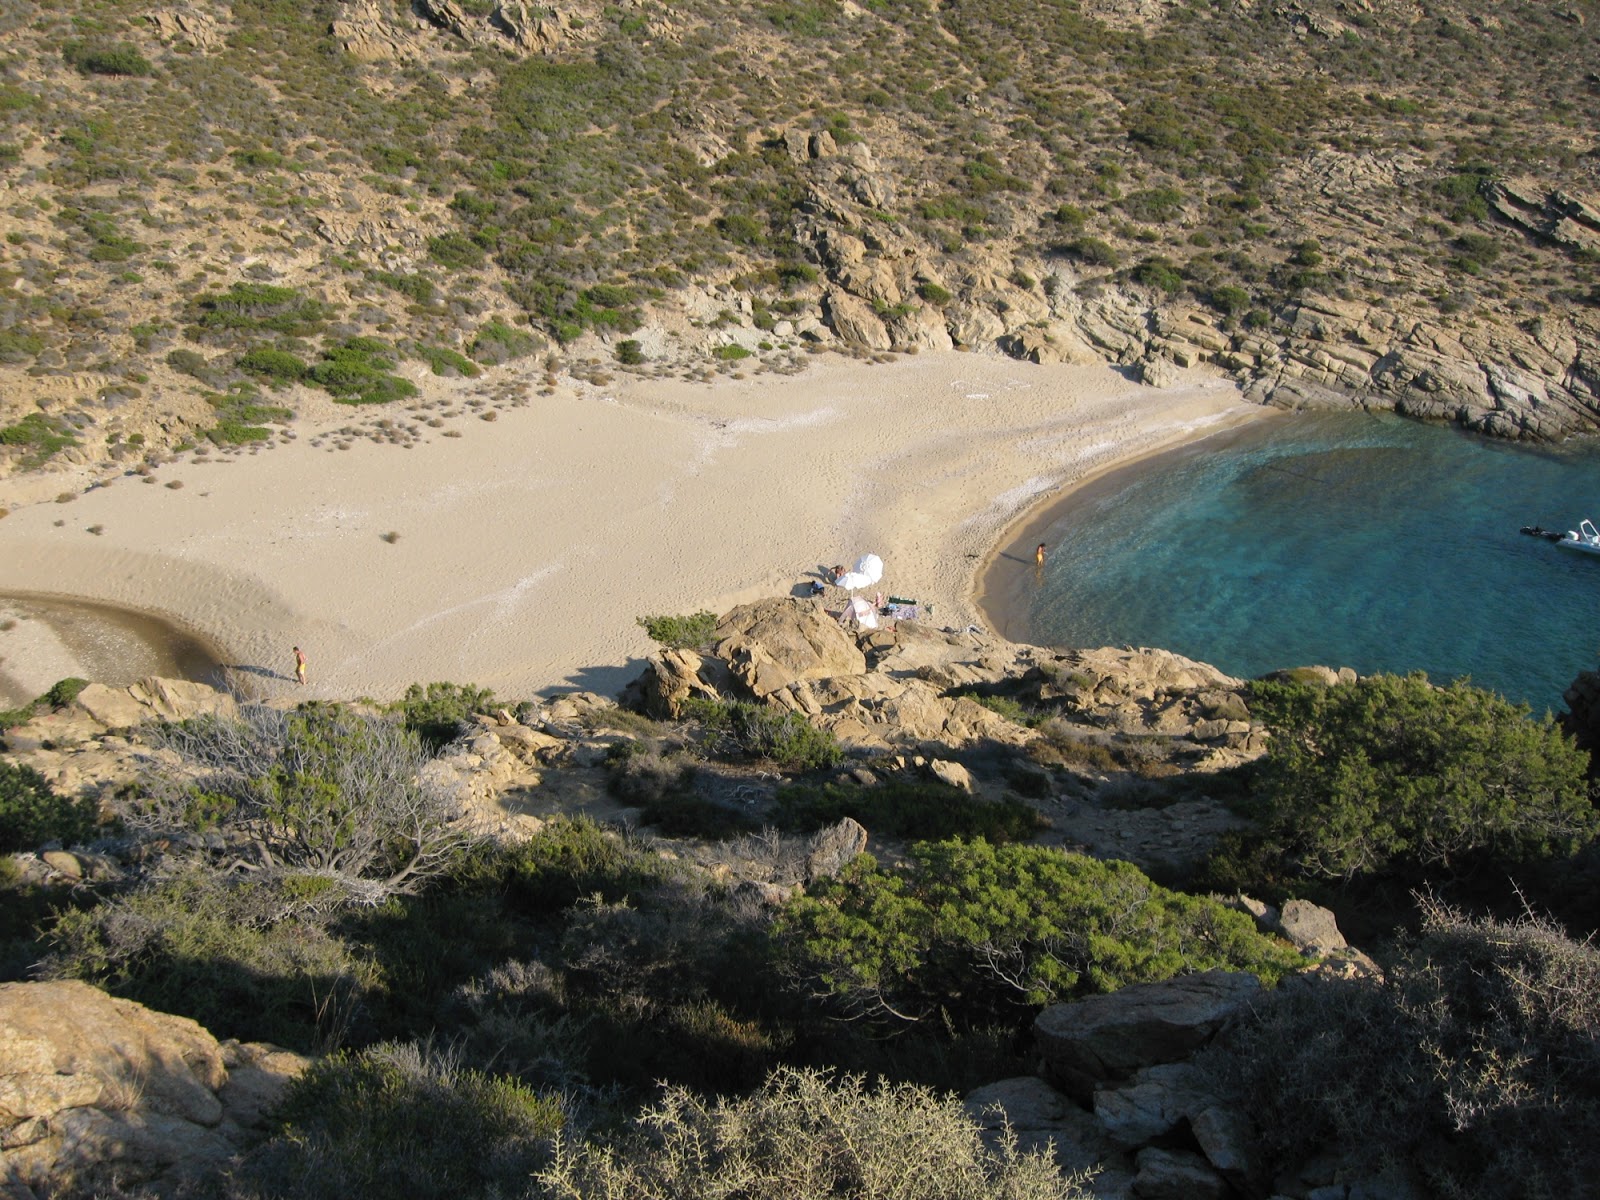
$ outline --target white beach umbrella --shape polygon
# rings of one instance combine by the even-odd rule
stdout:
[[[881,580],[884,568],[882,559],[875,554],[868,553],[862,556],[855,565],[854,569],[841,575],[836,581],[836,585],[847,590],[855,590],[871,586]]]
[[[879,627],[877,612],[872,603],[864,598],[853,597],[846,606],[840,617],[841,624],[853,621],[862,628],[875,629]]]

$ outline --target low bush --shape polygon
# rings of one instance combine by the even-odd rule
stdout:
[[[340,1053],[318,1061],[292,1086],[278,1112],[276,1136],[249,1157],[234,1184],[241,1194],[300,1200],[337,1200],[357,1196],[378,1200],[485,1200],[523,1193],[527,1175],[544,1164],[566,1119],[560,1099],[539,1094],[513,1078],[466,1068],[453,1055],[428,1044],[383,1044],[356,1054]]]
[[[89,686],[90,681],[80,677],[67,677],[57,681],[39,698],[53,708],[62,708],[73,703],[85,688]]]
[[[1309,979],[1279,990],[1210,1057],[1206,1067],[1256,1120],[1275,1169],[1296,1166],[1332,1146],[1371,1167],[1396,1161],[1409,1165],[1435,1195],[1550,1200],[1584,1194],[1600,1169],[1600,1143],[1571,1133],[1600,1123],[1600,951],[1531,916],[1512,921],[1472,919],[1425,900],[1421,933],[1401,946],[1382,979]]]
[[[536,347],[536,341],[532,334],[493,320],[480,329],[467,348],[469,356],[480,364],[496,365],[524,357],[532,353]]]
[[[77,440],[64,424],[41,413],[30,413],[13,424],[0,429],[0,446],[17,447],[23,451],[23,468],[28,469],[40,465],[62,449],[76,444]]]
[[[46,842],[57,841],[65,845],[81,843],[91,837],[97,822],[98,813],[96,803],[90,798],[70,799],[57,795],[39,772],[28,766],[0,761],[0,853],[37,849]]]
[[[425,746],[435,751],[456,738],[465,730],[474,715],[489,713],[500,706],[491,689],[448,682],[433,682],[426,685],[411,683],[399,700],[388,706],[390,711],[397,714],[406,729],[418,735]]]
[[[792,785],[778,789],[778,816],[782,826],[808,832],[834,824],[846,816],[855,819],[874,834],[929,840],[982,838],[995,844],[1028,840],[1045,824],[1040,814],[1028,804],[1012,799],[993,801],[981,799],[951,785],[934,782],[890,781],[869,787],[836,783],[819,786]]]
[[[799,713],[742,701],[724,702],[692,698],[682,704],[682,715],[699,721],[715,747],[729,749],[743,756],[769,760],[781,767],[792,770],[808,770],[836,766],[843,758],[843,751],[832,734],[813,725]]]
[[[688,649],[703,653],[709,652],[715,644],[715,633],[718,623],[716,614],[703,610],[693,614],[681,616],[675,615],[643,616],[635,620],[657,644],[670,649]]]
[[[75,40],[65,44],[62,53],[66,62],[81,73],[111,76],[147,76],[153,73],[153,65],[134,47],[127,44],[101,45]]]
[[[439,376],[477,377],[480,373],[480,368],[472,360],[453,350],[447,348],[424,344],[415,347],[416,356],[428,363],[433,374]]]
[[[1018,1020],[1043,1004],[1215,967],[1252,971],[1270,983],[1303,963],[1294,950],[1257,932],[1252,919],[1215,901],[1164,889],[1127,862],[1106,862],[1046,847],[948,841],[914,845],[904,871],[883,871],[866,855],[856,860],[839,879],[820,881],[812,895],[792,899],[781,914],[779,933],[791,971],[840,1012],[896,1021],[919,1020],[939,1013],[963,1026]]]
[[[150,735],[156,744],[177,754],[182,767],[153,767],[140,795],[123,806],[127,821],[158,835],[188,830],[198,794],[230,800],[227,823],[263,845],[277,868],[317,874],[337,883],[349,899],[370,903],[394,893],[414,891],[428,880],[450,872],[480,836],[469,821],[459,820],[459,804],[451,789],[423,772],[427,757],[415,733],[392,719],[367,715],[338,705],[308,704],[289,713],[261,705],[244,705],[237,720],[209,717],[161,726]]]
[[[377,339],[356,336],[323,350],[323,358],[307,370],[305,378],[326,390],[339,402],[353,404],[380,404],[416,396],[417,388],[410,381],[390,373],[394,365],[391,348]]]
[[[268,348],[257,348],[242,355],[238,361],[239,368],[244,371],[283,381],[296,381],[307,375],[308,367],[306,362],[291,352]]]
[[[535,837],[498,851],[486,865],[493,878],[513,896],[519,905],[536,912],[562,911],[585,897],[598,897],[606,902],[621,900],[665,886],[679,879],[682,870],[652,853],[644,846],[585,817],[560,817],[548,822]]]
[[[788,1200],[821,1196],[857,1200],[1083,1200],[1082,1180],[1063,1175],[1046,1149],[1021,1151],[1012,1133],[986,1134],[956,1098],[909,1085],[869,1087],[861,1077],[832,1078],[820,1072],[780,1069],[755,1095],[708,1101],[683,1088],[669,1088],[657,1106],[640,1114],[615,1144],[587,1140],[558,1145],[552,1163],[535,1173],[536,1196],[573,1200],[672,1200],[683,1197],[739,1196],[742,1200]]]
[[[333,313],[329,306],[287,287],[254,283],[236,283],[225,292],[204,294],[190,305],[190,316],[202,334],[222,335],[270,332],[295,337],[308,336],[320,331]]]
[[[49,933],[50,954],[43,967],[47,978],[78,978],[155,1009],[193,1018],[218,1035],[270,1041],[306,1052],[339,1044],[358,1008],[373,995],[379,980],[371,964],[356,956],[315,917],[282,915],[300,905],[275,879],[230,883],[209,870],[191,869],[92,908],[63,914]]]

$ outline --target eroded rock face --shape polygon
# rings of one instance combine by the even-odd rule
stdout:
[[[264,1116],[308,1063],[303,1057],[269,1046],[219,1042],[193,1020],[155,1012],[76,981],[0,984],[0,1177],[43,1191],[69,1183],[82,1187],[114,1178],[124,1183],[173,1183],[226,1161],[254,1139]]]

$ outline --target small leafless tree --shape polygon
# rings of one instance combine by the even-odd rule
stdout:
[[[410,891],[447,868],[481,836],[449,788],[428,778],[427,757],[416,736],[391,719],[334,705],[313,705],[287,712],[262,705],[244,705],[237,720],[210,717],[162,726],[149,735],[157,750],[146,773],[142,796],[125,814],[130,823],[156,834],[192,829],[201,818],[249,836],[264,867],[335,879],[347,897],[375,902],[392,893]]]

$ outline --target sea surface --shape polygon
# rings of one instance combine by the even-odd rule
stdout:
[[[1282,416],[1131,467],[1093,483],[1038,520],[1001,554],[985,579],[985,604],[997,629],[1014,640],[1054,646],[1138,645],[1168,648],[1244,678],[1299,665],[1351,666],[1361,673],[1423,671],[1438,683],[1463,676],[1541,713],[1563,709],[1561,694],[1579,672],[1600,663],[1600,556],[1585,556],[1518,532],[1523,525],[1573,529],[1584,516],[1600,522],[1600,441],[1535,446],[1498,441],[1386,414],[1318,413]],[[1042,571],[1032,561],[1038,541],[1049,547]]]

